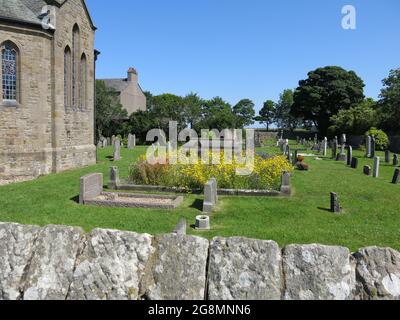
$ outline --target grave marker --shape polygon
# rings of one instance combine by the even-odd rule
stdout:
[[[119,139],[115,139],[114,143],[113,147],[114,146],[113,160],[115,161],[119,161],[121,158],[120,154],[121,146]]]
[[[84,176],[80,178],[80,190],[79,203],[83,205],[86,201],[97,197],[102,193],[103,189],[103,175],[100,173],[92,173],[94,174],[89,174]]]
[[[371,152],[372,140],[371,136],[368,136],[366,140],[366,155],[364,155],[368,158],[372,157],[371,156]]]
[[[370,176],[371,174],[372,169],[371,168],[371,167],[367,165],[365,166],[364,167],[363,171],[365,175]]]
[[[353,158],[353,151],[352,146],[348,146],[347,153],[347,165],[350,166],[352,162]]]
[[[353,169],[357,169],[358,167],[359,162],[358,158],[354,157],[352,157],[351,164],[351,168]]]
[[[398,184],[400,180],[400,169],[395,169],[394,175],[392,181],[393,184]]]
[[[385,153],[385,161],[386,163],[390,163],[391,159],[391,154],[389,150],[386,150]]]
[[[291,195],[291,188],[290,173],[284,171],[281,177],[281,183],[280,192],[286,195]]]
[[[331,193],[331,212],[336,213],[341,213],[342,209],[339,202],[338,195],[336,193],[332,192]]]
[[[112,190],[113,189],[117,189],[117,188],[120,183],[119,175],[119,171],[118,167],[117,167],[113,166],[115,167],[110,167],[110,172],[109,179],[108,188]]]
[[[374,157],[373,175],[374,178],[378,178],[379,176],[380,161],[380,157]]]
[[[393,159],[393,164],[394,166],[398,166],[399,164],[399,159],[397,154],[394,154]]]

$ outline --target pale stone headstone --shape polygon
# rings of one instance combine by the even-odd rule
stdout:
[[[338,195],[336,193],[332,192],[331,193],[331,212],[336,213],[341,213],[342,209],[339,202]]]
[[[393,159],[393,164],[394,166],[398,166],[399,164],[399,158],[397,154],[394,154]]]
[[[181,219],[175,228],[173,232],[173,234],[178,235],[186,235],[187,225],[186,219]]]
[[[291,195],[291,188],[290,173],[284,171],[281,177],[281,183],[280,192],[284,194]]]
[[[103,174],[99,173],[92,173],[94,174],[89,174],[84,176],[80,178],[80,191],[79,202],[80,204],[84,204],[86,200],[89,200],[97,197],[102,193],[103,189]]]
[[[353,156],[353,151],[352,146],[348,146],[347,153],[347,165],[350,166],[352,162]]]
[[[400,169],[395,169],[394,175],[392,181],[393,184],[398,184],[400,180]]]
[[[337,140],[336,138],[333,142],[332,147],[332,159],[336,159],[337,155],[337,151],[338,143],[337,145]]]
[[[370,166],[366,165],[363,170],[364,174],[370,176],[371,174],[372,169],[371,168]]]
[[[203,212],[206,213],[210,213],[213,211],[216,204],[215,200],[216,200],[215,190],[215,186],[213,181],[210,181],[206,183],[204,187],[204,193]]]
[[[119,171],[118,167],[114,167],[116,166],[112,167],[111,166],[110,171],[108,187],[110,189],[117,189],[117,188],[120,183],[119,175]]]
[[[99,149],[103,147],[103,144],[101,140],[99,140],[97,144],[97,148],[99,148]]]
[[[358,158],[353,157],[351,161],[351,168],[353,169],[357,169],[358,167],[359,162]]]
[[[217,180],[215,178],[211,178],[209,181],[211,182],[213,187],[214,203],[217,204],[218,202],[218,187]]]
[[[378,178],[379,176],[380,161],[380,157],[374,157],[373,175],[374,178]]]
[[[342,145],[346,145],[347,141],[347,137],[346,134],[342,134],[341,139],[341,143]]]
[[[374,158],[376,153],[376,140],[375,136],[372,136],[371,139],[371,153],[370,158]]]
[[[366,139],[366,155],[364,155],[368,158],[372,157],[371,156],[372,139],[372,138],[373,137],[369,136]]]
[[[389,150],[386,150],[385,153],[385,161],[386,163],[390,163],[391,161],[391,154]]]
[[[111,145],[115,145],[114,144],[116,140],[116,136],[114,134],[111,138]]]
[[[107,139],[103,139],[102,144],[103,142],[103,148],[106,148],[108,146],[108,142]]]
[[[131,134],[129,134],[128,137],[128,144],[127,148],[130,149],[130,150],[135,148],[136,146],[136,136]]]
[[[114,143],[113,147],[114,146],[113,160],[115,161],[119,161],[121,158],[120,152],[121,148],[121,145],[119,139],[115,139]]]
[[[197,216],[196,219],[195,229],[198,230],[210,230],[210,220],[209,216],[201,215],[202,216]]]
[[[325,137],[323,143],[323,156],[326,157],[327,155],[328,141],[327,137]]]

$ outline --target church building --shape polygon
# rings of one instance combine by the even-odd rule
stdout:
[[[94,48],[95,28],[84,0],[0,0],[0,45],[1,59],[0,78],[2,84],[0,88],[0,179],[11,179],[17,177],[33,177],[67,170],[96,163],[96,150],[94,142],[95,90],[95,62],[97,53]]]

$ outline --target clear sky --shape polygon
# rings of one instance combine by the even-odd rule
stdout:
[[[306,78],[309,71],[327,65],[338,65],[355,71],[366,83],[365,94],[376,99],[380,93],[382,79],[386,77],[391,69],[400,67],[400,0],[188,0],[116,0],[111,2],[102,0],[86,0],[98,30],[96,34],[96,48],[102,52],[98,62],[97,77],[102,78],[125,77],[128,67],[133,66],[138,70],[142,88],[155,94],[168,93],[184,95],[192,91],[204,98],[211,98],[218,95],[233,104],[244,98],[253,99],[258,110],[266,99],[276,100],[285,88],[295,88],[300,80]],[[343,30],[341,23],[343,6],[348,4],[355,6],[357,13],[357,30]]]

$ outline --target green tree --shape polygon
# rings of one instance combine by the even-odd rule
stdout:
[[[376,103],[372,98],[366,98],[363,102],[356,106],[349,109],[340,110],[338,114],[332,117],[331,120],[333,124],[329,130],[332,135],[336,134],[345,133],[356,135],[362,135],[371,128],[377,125],[377,113],[375,109]]]
[[[183,98],[179,96],[171,94],[161,94],[163,95],[154,96],[152,100],[152,112],[155,117],[154,120],[154,124],[159,128],[163,130],[167,133],[169,128],[169,121],[178,121],[178,128],[181,129],[185,128],[186,126],[184,107]]]
[[[201,114],[202,106],[204,102],[196,93],[190,93],[183,98],[184,111],[184,115],[186,123],[190,125],[192,129],[196,123],[200,120]]]
[[[210,129],[208,130],[216,129],[220,130],[226,129],[230,129],[234,128],[235,124],[236,117],[233,113],[231,105],[218,96],[210,100],[204,101],[201,112],[201,117],[199,122],[195,124],[194,129],[200,133],[201,129]]]
[[[359,104],[364,100],[364,96],[363,92],[364,84],[363,80],[353,71],[347,71],[342,68],[333,66],[321,68],[314,70],[308,74],[308,79],[300,81],[299,85],[294,94],[294,103],[291,110],[294,117],[313,121],[317,127],[321,135],[327,135],[328,128],[332,125],[331,118],[343,109],[349,109]]]
[[[146,97],[146,109],[149,111],[153,109],[153,97],[152,93],[148,91],[145,91],[143,92]]]
[[[254,106],[255,108],[255,104],[249,99],[241,99],[233,108],[233,113],[236,119],[235,120],[235,128],[237,129],[241,129],[247,126],[254,124],[255,111]]]
[[[118,101],[116,98],[118,93],[115,90],[107,88],[104,81],[98,80],[96,82],[96,123],[97,139],[101,136],[109,137],[116,134],[121,134],[123,130],[123,123],[128,117],[127,111],[123,109],[122,105]]]
[[[127,128],[128,132],[129,132],[136,135],[141,141],[145,141],[147,133],[152,129],[155,128],[155,120],[154,122],[155,117],[153,112],[151,111],[139,111],[135,113],[134,113],[130,116],[129,123],[129,127]]]
[[[391,70],[389,76],[383,80],[384,87],[381,91],[379,105],[379,114],[381,122],[382,127],[389,132],[396,133],[400,133],[400,71],[400,67],[399,69]]]
[[[276,107],[275,102],[271,100],[267,100],[264,104],[262,109],[260,110],[259,115],[260,116],[255,117],[255,121],[257,121],[261,123],[266,125],[267,131],[269,131],[269,126],[274,123],[275,117]]]
[[[291,113],[292,107],[294,103],[294,95],[293,90],[289,89],[285,89],[280,96],[278,103],[276,103],[275,108],[275,121],[280,128],[295,129],[299,123],[299,120]]]

